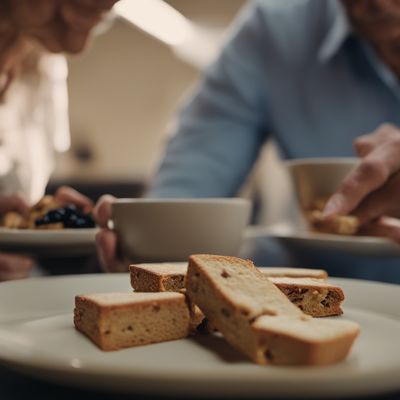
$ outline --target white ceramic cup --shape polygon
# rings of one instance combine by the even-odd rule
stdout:
[[[360,160],[356,158],[315,158],[297,159],[284,162],[289,171],[297,198],[300,209],[305,210],[309,209],[316,199],[323,198],[327,198],[333,194],[346,176],[351,172]]]
[[[244,231],[249,221],[251,204],[249,200],[238,198],[211,198],[207,199],[118,199],[112,206],[112,219],[113,228],[117,234],[120,257],[130,262],[145,262],[186,261],[190,254],[203,253],[225,255],[236,255],[240,248]]]

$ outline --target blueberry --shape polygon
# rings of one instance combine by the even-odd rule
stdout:
[[[78,210],[76,206],[76,205],[73,204],[69,204],[65,206],[64,209],[66,216],[70,215],[74,213],[78,212]]]
[[[93,228],[95,225],[94,221],[90,216],[86,215],[83,215],[81,216],[75,220],[75,226],[78,228]]]
[[[90,215],[85,215],[83,219],[84,221],[84,227],[87,228],[94,228],[95,226],[95,222],[92,216]]]
[[[93,218],[90,214],[86,214],[81,211],[75,204],[69,204],[64,207],[50,210],[43,218],[39,219],[34,223],[38,226],[53,223],[62,222],[65,228],[91,228],[95,227],[95,222]]]
[[[77,214],[69,214],[67,218],[64,219],[67,221],[76,221],[79,217],[79,215]]]
[[[79,218],[78,216],[74,214],[75,215],[70,215],[64,222],[64,226],[68,228],[75,228],[77,224],[77,222]]]
[[[86,222],[84,218],[80,218],[76,220],[76,226],[79,227],[84,227],[86,226]]]
[[[37,226],[45,225],[51,223],[51,221],[49,217],[47,216],[49,215],[45,215],[45,216],[41,218],[36,220],[35,223],[36,227]]]
[[[46,215],[50,220],[50,221],[54,223],[57,222],[61,222],[64,220],[65,214],[65,210],[61,209],[53,209],[55,210],[50,210]]]

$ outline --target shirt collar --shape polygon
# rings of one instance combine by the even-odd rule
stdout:
[[[345,41],[351,34],[351,27],[344,7],[339,0],[335,0],[335,1],[331,3],[333,8],[333,16],[330,25],[318,51],[317,58],[319,62],[324,63],[328,61],[338,52]]]

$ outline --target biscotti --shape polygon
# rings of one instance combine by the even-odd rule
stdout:
[[[184,287],[184,281],[187,270],[187,263],[163,263],[141,264],[134,264],[130,265],[131,280],[131,284],[135,291],[144,292],[178,291]],[[266,267],[259,270],[269,277],[291,277],[295,278],[306,277],[317,279],[326,280],[328,276],[326,271],[321,269],[296,268],[276,267]]]
[[[312,231],[324,233],[344,235],[354,235],[358,233],[360,226],[360,221],[357,217],[350,215],[342,215],[325,218],[323,212],[330,197],[320,197],[315,199],[307,210],[304,210],[306,219],[307,219]]]
[[[162,293],[139,293],[130,292],[126,293],[111,293],[79,295],[75,298],[74,321],[76,329],[86,335],[101,349],[107,351],[183,338],[188,336],[193,325],[189,308],[185,296],[179,293],[166,292]]]
[[[178,292],[185,287],[184,282],[187,269],[187,263],[157,263],[153,264],[139,264],[129,265],[131,284],[134,290],[138,292],[158,292],[169,291]]]
[[[327,283],[323,281],[327,276],[326,272],[321,270],[272,267],[259,269],[266,276],[270,276],[270,280],[297,306],[307,314],[317,317],[323,317],[343,314],[342,313],[341,305],[344,299],[343,291],[338,287]],[[159,264],[139,264],[130,266],[131,280],[131,284],[134,290],[140,292],[179,291],[184,287],[184,282],[187,270],[187,263],[178,263],[174,264],[163,263]],[[307,276],[307,274],[312,277],[317,277],[320,279],[302,278],[297,277]],[[295,276],[296,278],[290,278],[287,276]]]
[[[263,364],[268,363],[280,365],[327,365],[342,361],[348,354],[353,342],[357,336],[359,331],[358,325],[349,321],[340,320],[314,319],[309,316],[294,319],[294,318],[279,315],[277,316],[261,316],[252,324],[258,343],[258,358]]]
[[[279,267],[262,267],[264,268],[259,268],[261,272],[270,278],[278,278],[282,277],[293,278],[310,278],[323,280],[327,280],[328,276],[327,271],[320,269],[301,268]]]
[[[360,227],[360,221],[357,217],[349,215],[339,216],[335,216],[328,219],[324,217],[323,212],[318,210],[315,210],[307,213],[307,217],[308,221],[311,226],[312,230],[323,233],[328,233],[342,235],[355,235],[358,231]]]
[[[305,314],[297,307],[264,275],[249,261],[231,257],[207,255],[194,255],[189,258],[189,266],[186,281],[187,296],[200,308],[212,325],[218,329],[230,344],[259,364],[312,365],[325,365],[340,361],[346,357],[359,331],[358,325],[352,322],[340,320],[333,321],[315,320]]]
[[[328,282],[310,278],[288,278],[283,277],[279,278],[269,278],[287,297],[288,299],[305,313],[314,317],[322,317],[335,316],[343,314],[341,306],[344,300],[344,295],[343,290],[339,287],[328,283]]]

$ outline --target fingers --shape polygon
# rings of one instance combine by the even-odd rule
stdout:
[[[63,20],[57,19],[44,26],[27,30],[26,33],[37,40],[43,46],[48,50],[54,53],[66,52],[74,54],[83,50],[88,39],[89,31],[83,32],[68,28]]]
[[[65,34],[66,29],[63,22],[58,18],[56,18],[43,25],[31,27],[25,29],[24,33],[30,37],[35,39],[45,48],[49,51],[55,53],[59,53],[64,51],[63,43],[63,39]]]
[[[20,279],[27,278],[33,266],[33,260],[27,257],[18,255],[4,253],[0,253],[0,281],[4,281],[16,279]]]
[[[16,69],[20,66],[21,62],[27,54],[27,49],[28,49],[26,41],[20,35],[14,34],[6,37],[1,38],[0,49],[0,73],[5,74],[9,81]]]
[[[29,205],[25,199],[19,194],[12,194],[14,195],[4,196],[0,196],[0,214],[3,214],[10,211],[15,211],[21,214],[26,214],[29,210]]]
[[[346,177],[334,195],[328,201],[324,211],[324,216],[329,218],[335,215],[342,215],[350,213],[354,208],[358,206],[365,197],[385,184],[391,175],[400,169],[400,133],[397,129],[394,131],[384,130],[377,134],[380,138],[386,137],[381,144],[376,147],[367,154],[356,168]]]
[[[86,196],[80,193],[74,189],[70,187],[66,186],[61,186],[56,192],[54,196],[56,201],[60,202],[61,204],[65,204],[72,203],[79,207],[83,209],[84,212],[91,212],[93,208],[93,202]]]
[[[381,188],[373,192],[364,199],[361,203],[351,214],[358,217],[362,225],[374,220],[379,217],[383,216],[396,217],[400,217],[400,172],[398,172],[389,179],[387,183]]]
[[[86,34],[101,20],[101,10],[94,12],[86,7],[83,7],[73,3],[68,2],[61,5],[60,13],[62,18],[68,27],[74,31],[82,32]]]
[[[360,233],[364,235],[372,236],[385,237],[390,239],[394,241],[400,245],[400,220],[395,218],[383,217],[378,220],[366,225],[362,229]]]
[[[112,203],[116,201],[116,197],[109,195],[103,195],[98,201],[93,211],[97,224],[104,228],[96,235],[96,245],[99,258],[102,267],[105,271],[112,272],[128,272],[128,264],[118,259],[117,246],[117,237],[114,231],[107,229],[107,223],[111,216]]]
[[[63,51],[67,52],[71,54],[77,54],[83,51],[88,41],[89,37],[89,32],[83,32],[72,30],[68,30],[70,31],[66,31],[61,41],[63,49]]]
[[[128,265],[124,263],[117,258],[117,239],[116,234],[112,231],[106,229],[102,229],[96,236],[96,243],[98,255],[101,265],[104,270],[108,272],[128,272]]]
[[[376,149],[379,145],[386,142],[390,138],[394,135],[398,135],[398,129],[393,124],[386,123],[379,126],[377,130],[371,133],[364,135],[360,136],[354,140],[353,145],[359,157],[364,157],[369,154],[372,150]]]
[[[77,0],[66,2],[61,4],[60,11],[60,16],[66,28],[61,41],[65,51],[71,53],[77,53],[83,50],[88,40],[91,29],[100,22],[103,13],[112,7],[116,0]]]
[[[18,26],[23,29],[45,25],[53,19],[57,11],[58,5],[58,1],[50,0],[34,0],[34,6],[32,0],[10,0],[11,17]]]
[[[103,13],[112,7],[116,0],[70,0],[66,1],[50,0],[12,0],[11,3],[10,17],[17,31],[36,39],[48,50],[56,53],[60,52],[77,53],[83,50],[88,40],[90,31],[101,19]]]
[[[106,10],[111,8],[118,0],[71,0],[72,3],[79,7],[89,8],[94,9],[99,9]]]
[[[356,151],[356,152],[359,157],[364,157],[370,153],[376,146],[373,139],[372,141],[369,135],[363,135],[354,140],[353,145],[353,146]]]
[[[96,205],[94,208],[93,213],[97,223],[100,226],[106,228],[107,226],[108,221],[111,217],[112,207],[112,203],[116,201],[115,197],[111,195],[105,195],[101,196]]]
[[[10,23],[7,24],[1,24],[0,29],[0,76],[1,80],[0,85],[0,98],[4,95],[14,78],[20,68],[22,62],[29,52],[29,47],[26,39]]]
[[[344,215],[350,213],[360,202],[366,195],[383,185],[389,177],[391,171],[388,168],[384,161],[374,159],[371,157],[363,160],[344,180],[334,195],[330,198],[325,207],[324,212],[324,216],[328,218],[334,215]]]
[[[1,73],[0,76],[0,100],[2,99],[10,85],[12,81],[14,76],[14,72],[12,71],[6,71],[8,72]]]

